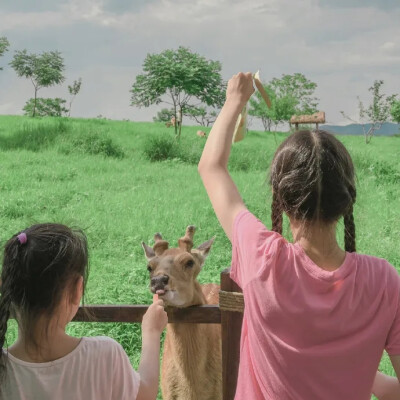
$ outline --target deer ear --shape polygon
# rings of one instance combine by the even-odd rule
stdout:
[[[152,247],[149,246],[143,242],[141,244],[144,251],[145,255],[147,259],[148,260],[153,259],[151,258],[155,257],[155,253]]]
[[[195,249],[192,250],[192,253],[194,253],[199,257],[201,261],[201,265],[203,265],[207,257],[215,239],[215,237],[213,237],[213,238],[205,242],[200,245]]]

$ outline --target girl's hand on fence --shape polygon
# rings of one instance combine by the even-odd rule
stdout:
[[[164,304],[163,300],[159,300],[155,298],[153,300],[153,304],[149,306],[148,311],[144,314],[142,324],[142,330],[144,334],[152,333],[156,333],[160,336],[168,321],[167,314],[164,309]]]
[[[241,109],[244,107],[254,92],[253,81],[253,74],[249,72],[247,73],[240,72],[229,80],[226,93],[226,103],[232,104],[233,103]]]

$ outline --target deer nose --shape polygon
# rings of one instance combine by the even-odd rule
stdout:
[[[164,288],[166,284],[167,285],[169,280],[169,276],[165,275],[161,275],[163,276],[158,276],[151,278],[151,286],[152,286],[156,288]]]

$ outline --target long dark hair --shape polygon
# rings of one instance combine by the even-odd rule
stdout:
[[[305,222],[321,221],[327,223],[337,221],[340,217],[344,216],[345,250],[351,252],[356,251],[355,238],[355,227],[353,215],[353,208],[356,198],[354,167],[350,156],[344,145],[331,134],[321,130],[309,131],[305,130],[296,132],[287,138],[278,148],[273,159],[270,171],[270,181],[273,193],[273,197],[271,210],[272,230],[282,234],[282,213],[285,212],[289,217]]]
[[[6,358],[1,350],[4,345],[7,328],[7,322],[10,317],[11,311],[15,312],[20,329],[26,341],[36,344],[33,335],[38,317],[52,317],[57,308],[66,289],[72,288],[79,278],[83,277],[85,287],[88,275],[88,259],[87,240],[85,234],[79,230],[74,230],[64,225],[47,223],[34,225],[23,231],[23,235],[14,235],[5,245],[1,276],[0,305],[0,383],[4,376],[6,368]]]

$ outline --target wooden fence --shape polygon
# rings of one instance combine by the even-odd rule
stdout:
[[[243,314],[237,311],[230,311],[217,305],[204,305],[185,308],[168,308],[167,310],[169,323],[216,323],[221,324],[222,352],[222,374],[223,400],[233,400],[235,395],[237,380],[239,360],[240,339]],[[86,322],[109,322],[142,323],[142,318],[149,305],[86,305],[85,308],[91,312],[86,314],[82,306],[79,310],[73,321]],[[222,292],[241,292],[241,289],[230,278],[228,268],[221,273],[220,284]]]

